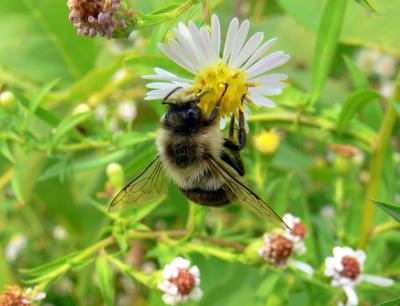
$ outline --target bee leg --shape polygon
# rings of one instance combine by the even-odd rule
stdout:
[[[221,154],[220,158],[234,169],[240,176],[244,176],[245,174],[245,170],[243,162],[240,156],[239,152],[235,151],[237,152],[233,152],[233,156],[230,156],[228,153],[224,152]]]
[[[239,147],[241,149],[243,149],[246,144],[247,138],[245,123],[244,118],[244,114],[240,109],[239,111],[239,131],[238,135]],[[243,104],[243,99],[242,101],[242,106]]]
[[[215,106],[215,107],[211,113],[208,120],[209,123],[213,123],[217,117],[218,117],[220,108],[222,101],[223,98],[227,90],[228,86],[227,82],[223,91],[220,98],[218,100]]]

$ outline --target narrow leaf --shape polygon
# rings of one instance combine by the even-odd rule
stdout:
[[[56,116],[49,112],[39,106],[36,108],[35,113],[40,119],[54,127],[58,125],[60,122],[60,118],[59,120]],[[27,98],[22,95],[22,93],[17,90],[13,89],[15,90],[12,90],[13,93],[24,107],[28,109],[31,103],[30,102]]]
[[[354,87],[358,89],[370,87],[370,85],[367,79],[359,68],[354,62],[354,61],[347,56],[344,56],[343,58],[350,73],[351,79]]]
[[[396,306],[400,305],[400,297],[393,299],[383,303],[378,304],[375,306]]]
[[[36,111],[42,101],[44,97],[59,81],[59,79],[55,79],[55,80],[49,82],[42,87],[31,102],[29,106],[29,115],[28,120],[30,120]]]
[[[91,116],[91,113],[83,113],[68,117],[59,124],[53,137],[53,146],[57,145],[63,136],[77,125],[81,123],[87,119]]]
[[[338,128],[341,132],[347,127],[349,122],[354,116],[356,114],[368,103],[373,100],[380,97],[379,93],[371,89],[365,88],[367,89],[361,89],[356,91],[351,94],[345,102],[341,113],[339,117],[338,124]]]
[[[325,6],[323,14],[319,26],[314,62],[313,73],[313,80],[310,103],[314,105],[320,94],[330,70],[331,64],[332,64],[342,25],[346,7],[347,0],[328,0]]]
[[[368,0],[354,0],[358,3],[363,6],[367,8],[373,13],[379,15],[372,5],[370,4]]]
[[[104,256],[99,256],[96,261],[96,271],[99,281],[99,287],[104,300],[105,306],[115,306],[115,289],[114,285],[113,272],[110,265],[107,260]]]
[[[391,216],[397,221],[400,222],[400,206],[397,206],[382,202],[376,201],[375,202],[376,204],[387,213]]]

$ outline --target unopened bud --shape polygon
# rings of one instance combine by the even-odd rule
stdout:
[[[74,109],[73,108],[72,115],[76,116],[75,115],[87,113],[91,112],[91,108],[86,104],[84,103],[80,103],[82,104],[78,104]]]
[[[0,107],[5,109],[6,111],[10,112],[14,112],[16,109],[16,99],[13,93],[9,91],[5,91],[0,94]]]
[[[115,189],[119,190],[122,189],[124,182],[124,171],[122,167],[119,163],[112,163],[107,166],[106,172],[109,180]]]

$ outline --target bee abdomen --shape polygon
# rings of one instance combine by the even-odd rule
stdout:
[[[208,190],[203,190],[199,188],[191,189],[181,189],[182,193],[190,200],[198,204],[206,206],[223,206],[227,205],[231,203],[232,195],[228,195],[226,191],[222,188],[217,189],[212,191]]]

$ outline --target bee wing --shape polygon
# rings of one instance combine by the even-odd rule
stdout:
[[[168,179],[160,158],[157,156],[144,170],[121,190],[113,199],[109,207],[109,211],[117,211],[129,205],[133,206],[150,202],[159,198],[166,194],[168,183]]]
[[[233,194],[236,198],[231,200],[240,202],[240,204],[253,211],[260,216],[265,217],[272,222],[282,228],[291,230],[286,224],[275,212],[269,205],[254,192],[244,184],[229,170],[222,163],[211,156],[207,156],[206,159],[212,171],[219,176],[225,181],[225,188],[227,192]]]

